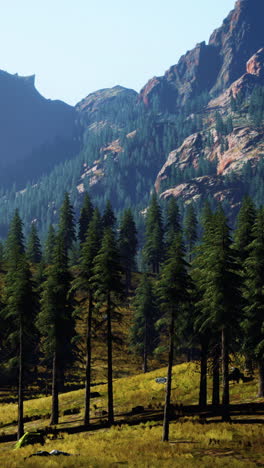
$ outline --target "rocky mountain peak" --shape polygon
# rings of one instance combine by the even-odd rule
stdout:
[[[238,0],[232,10],[219,28],[215,30],[211,36],[208,45],[204,42],[197,45],[180,58],[179,62],[168,70],[163,77],[156,77],[149,81],[140,94],[140,98],[147,106],[154,102],[161,101],[167,111],[174,112],[188,101],[187,100],[205,92],[209,92],[215,96],[220,94],[245,73],[247,63],[251,57],[264,47],[264,30],[263,26],[264,6],[264,0]],[[256,62],[254,75],[259,67]],[[253,62],[249,68],[253,70]],[[257,56],[255,61],[262,57]]]

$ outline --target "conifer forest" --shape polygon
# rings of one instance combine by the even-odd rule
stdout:
[[[86,68],[81,75],[87,94],[77,85],[74,104],[44,97],[35,86],[35,75],[23,76],[0,70],[0,467],[7,468],[116,468],[120,467],[245,468],[264,466],[264,55],[264,0],[233,0],[234,7],[206,42],[200,42],[180,57],[180,45],[174,42],[179,27],[169,28],[170,11],[177,11],[187,39],[194,31],[190,23],[194,10],[180,17],[188,2],[153,2],[145,16],[145,4],[124,2],[117,12],[117,0],[101,9],[97,36],[86,42],[95,24],[92,18],[99,8],[81,0],[77,6],[63,1],[63,15],[36,18],[32,47],[42,44],[41,60],[56,53],[56,64],[62,72],[63,54],[67,53],[67,73],[63,74],[60,91],[80,78],[75,62]],[[138,91],[118,85],[112,87],[111,73],[133,65],[133,54],[140,60],[142,76],[152,49],[158,71],[159,59],[166,57],[162,31],[154,27],[138,49],[135,42],[144,24],[144,38],[158,8],[163,13],[156,21],[161,26],[166,13],[165,27],[171,38],[166,49],[178,61],[161,76],[154,76]],[[3,53],[7,51],[10,39],[23,62],[32,48],[21,44],[32,28],[23,27],[29,2],[24,2],[19,11],[21,21],[14,23],[18,10],[11,14],[12,26]],[[137,19],[133,34],[133,53],[126,49],[128,32],[114,28],[114,20],[125,20],[129,11],[129,28],[136,11]],[[97,75],[99,91],[88,86],[93,74],[93,57],[104,67],[103,76]],[[204,25],[198,17],[206,3],[189,0],[197,10],[196,25],[203,31]],[[44,52],[55,26],[58,45]],[[221,3],[209,5],[212,17],[225,9]],[[112,36],[118,33],[118,42],[107,58]],[[34,6],[34,13],[47,9],[48,1]],[[11,7],[6,1],[0,35],[4,34],[5,14]],[[99,58],[95,52],[101,41],[104,45]],[[117,82],[129,83],[121,72]],[[59,32],[66,31],[72,47]],[[56,85],[58,70],[50,76]],[[45,40],[38,35],[45,26]],[[52,9],[56,11],[58,2],[52,2]],[[74,51],[74,64],[69,59]],[[81,26],[87,12],[85,27]]]
[[[264,397],[263,335],[262,318],[264,303],[264,208],[257,209],[249,197],[245,197],[237,217],[235,230],[231,230],[221,205],[214,211],[207,202],[203,207],[200,227],[192,204],[182,220],[175,199],[171,199],[163,211],[157,197],[153,194],[145,219],[145,240],[140,247],[135,223],[130,209],[124,211],[119,224],[109,201],[101,214],[87,192],[84,196],[80,216],[76,219],[69,196],[66,192],[60,211],[58,229],[50,227],[42,246],[34,223],[26,239],[23,233],[23,225],[18,210],[14,214],[6,241],[1,247],[1,368],[1,381],[4,386],[14,386],[18,374],[18,440],[24,434],[23,409],[25,389],[49,378],[52,391],[50,424],[57,425],[59,421],[59,392],[67,385],[67,377],[77,371],[79,358],[85,362],[84,376],[85,388],[83,425],[90,426],[90,416],[92,373],[92,357],[94,346],[94,337],[98,332],[103,334],[107,353],[107,367],[108,425],[114,424],[114,404],[112,350],[114,337],[112,331],[113,322],[121,320],[120,308],[125,306],[132,309],[132,323],[129,337],[131,350],[141,358],[143,372],[148,372],[148,360],[159,347],[164,337],[169,337],[167,387],[164,411],[163,440],[168,440],[171,399],[171,381],[174,358],[180,348],[186,348],[188,355],[198,352],[200,361],[200,379],[199,406],[204,409],[207,404],[207,373],[209,360],[213,362],[212,405],[221,408],[222,420],[230,422],[229,405],[230,368],[229,361],[232,352],[243,355],[250,369],[257,368],[259,384],[258,397]],[[85,323],[85,347],[80,350],[80,337],[77,324],[81,321]]]

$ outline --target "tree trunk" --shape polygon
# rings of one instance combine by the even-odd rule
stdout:
[[[53,364],[52,385],[52,401],[51,416],[50,425],[54,425],[58,424],[59,415],[59,411],[58,390],[58,363],[57,350],[55,350],[53,356]]]
[[[230,401],[229,390],[229,355],[228,342],[227,331],[225,327],[223,327],[222,330],[222,374],[223,384],[222,407],[222,420],[228,422],[230,421],[230,416],[229,405]]]
[[[131,285],[131,272],[129,268],[127,268],[126,271],[126,296],[130,295],[129,294],[129,292]]]
[[[213,382],[212,401],[212,405],[217,406],[219,406],[220,402],[220,356],[219,347],[217,343],[213,352]]]
[[[200,408],[205,408],[207,405],[207,349],[208,347],[206,342],[202,340],[201,347],[201,351],[200,372],[200,383],[199,400],[199,404]]]
[[[89,298],[88,312],[87,321],[87,329],[86,352],[86,358],[85,377],[86,375],[85,384],[85,400],[84,404],[85,408],[84,415],[84,425],[88,426],[90,423],[90,410],[91,376],[91,344],[92,322],[92,294],[90,291]]]
[[[58,366],[58,391],[61,393],[63,393],[65,389],[65,375],[64,362],[61,362],[64,360],[61,360],[60,364]]]
[[[109,425],[112,425],[114,422],[113,397],[113,389],[112,366],[112,345],[111,312],[111,308],[110,293],[108,293],[107,304],[107,335],[108,357],[108,419]]]
[[[263,361],[261,361],[258,363],[259,375],[259,384],[258,397],[264,397],[264,365]]]
[[[166,394],[164,412],[163,428],[163,432],[162,441],[165,441],[164,442],[169,440],[169,424],[170,414],[171,408],[170,410],[171,388],[172,375],[173,359],[173,350],[174,328],[174,314],[172,311],[171,315],[170,334],[170,340],[169,357],[168,364],[167,379]]]
[[[147,321],[145,316],[144,336],[144,341],[143,358],[143,372],[146,373],[148,372],[148,365],[147,360],[148,356],[147,349]]]
[[[24,354],[23,345],[23,336],[22,319],[20,316],[19,344],[19,371],[18,392],[18,428],[17,439],[19,440],[24,434],[23,408],[24,400],[24,381],[23,377],[24,371],[23,352]]]

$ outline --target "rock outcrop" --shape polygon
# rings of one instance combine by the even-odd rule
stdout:
[[[247,63],[247,73],[262,78],[264,78],[264,48],[261,48],[258,52],[251,57]]]
[[[148,82],[146,86],[140,91],[140,98],[147,106],[157,100],[162,102],[163,106],[167,111],[175,112],[177,108],[185,104],[188,99],[207,91],[217,95],[221,93],[245,73],[246,65],[249,60],[264,44],[264,30],[263,26],[264,6],[263,0],[239,0],[220,28],[214,31],[210,38],[208,45],[203,42],[180,58],[179,62],[168,70],[163,77],[156,77]],[[248,73],[258,75],[257,55],[255,62],[248,63]]]
[[[202,157],[211,162],[216,161],[216,177],[212,178],[211,188],[214,182],[217,182],[217,176],[223,176],[234,172],[239,174],[244,164],[250,161],[255,164],[263,157],[264,151],[264,128],[253,129],[249,127],[237,127],[231,134],[226,137],[228,149],[221,152],[221,143],[215,131],[212,134],[214,142],[213,146],[209,148],[202,145],[204,138],[206,138],[206,134],[200,133],[192,135],[184,141],[181,147],[171,152],[168,157],[166,162],[159,173],[155,183],[155,189],[159,193],[163,182],[170,177],[173,168],[183,171],[183,170],[192,167],[196,170],[199,165],[199,161]],[[177,192],[177,187],[171,189]]]
[[[222,177],[210,176],[203,176],[177,186],[177,187],[166,190],[160,196],[161,198],[166,200],[173,197],[182,201],[186,204],[196,202],[203,197],[205,198],[212,197],[218,202],[229,201],[231,209],[237,208],[241,201],[241,195],[240,188],[237,182],[234,184],[231,183],[227,188]]]
[[[76,110],[86,122],[89,125],[96,122],[101,125],[105,122],[117,122],[121,124],[125,121],[126,117],[125,113],[130,111],[135,105],[137,101],[138,95],[136,91],[119,86],[114,86],[116,87],[99,90],[90,94],[76,105]]]

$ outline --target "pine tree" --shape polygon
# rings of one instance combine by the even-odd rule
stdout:
[[[259,370],[259,397],[264,397],[264,326],[264,263],[264,208],[260,208],[252,232],[253,239],[248,248],[249,255],[244,264],[245,268],[243,291],[243,295],[245,300],[243,325],[244,335],[244,346],[247,353],[257,361]]]
[[[31,355],[33,353],[34,333],[34,322],[36,311],[36,299],[30,269],[25,257],[24,250],[22,230],[23,226],[17,210],[11,224],[8,236],[7,248],[8,270],[5,280],[4,291],[4,302],[5,306],[2,311],[2,315],[9,324],[9,335],[8,339],[10,348],[18,350],[17,356],[18,362],[18,439],[20,439],[24,433],[23,410],[24,401],[25,371],[26,367],[30,365]]]
[[[168,204],[166,218],[165,240],[166,247],[168,248],[171,244],[173,240],[176,233],[180,233],[181,231],[180,218],[180,214],[178,206],[176,201],[174,197],[173,197],[169,200]]]
[[[116,223],[116,218],[113,211],[112,206],[110,201],[108,200],[106,203],[105,209],[102,218],[102,224],[104,229],[109,228],[114,228]]]
[[[190,287],[190,282],[187,271],[188,266],[184,259],[184,251],[181,238],[177,233],[170,247],[167,258],[162,267],[160,279],[158,282],[157,292],[160,300],[162,310],[164,311],[164,318],[169,321],[169,356],[168,363],[167,384],[165,405],[164,412],[163,434],[162,441],[168,441],[169,437],[169,424],[170,406],[171,390],[172,372],[174,348],[175,321],[183,312],[183,307],[189,300],[188,288]]]
[[[250,197],[246,196],[243,200],[240,210],[237,217],[236,224],[236,229],[234,235],[234,242],[233,246],[236,252],[238,259],[240,274],[243,282],[247,279],[246,266],[246,262],[249,256],[249,246],[253,240],[253,228],[256,218],[256,209]],[[248,348],[245,356],[246,360],[246,367],[252,369],[252,360],[254,356],[250,356],[250,349]]]
[[[100,249],[102,233],[102,226],[100,214],[97,208],[95,209],[87,231],[85,239],[81,246],[81,252],[79,270],[79,274],[77,278],[74,282],[74,288],[82,293],[87,304],[88,300],[87,313],[86,342],[86,356],[85,379],[85,400],[84,425],[89,425],[90,421],[90,409],[91,375],[92,340],[93,308],[94,310],[93,297],[93,285],[91,281],[91,278],[93,274],[93,262]]]
[[[202,298],[199,305],[203,311],[202,316],[204,320],[204,324],[209,325],[221,334],[222,365],[223,385],[222,408],[223,416],[223,420],[229,420],[229,353],[231,340],[235,338],[235,331],[238,327],[238,316],[240,308],[239,281],[237,262],[231,244],[229,230],[223,210],[219,207],[214,217],[214,234],[211,238],[211,247],[206,249],[206,257],[204,261],[203,273],[204,279],[202,291]]]
[[[184,236],[187,248],[188,258],[189,256],[189,262],[191,262],[192,258],[192,252],[194,247],[197,240],[197,220],[193,204],[189,204],[187,208],[184,221]]]
[[[207,306],[207,302],[202,301],[207,289],[207,279],[208,256],[211,250],[211,246],[215,235],[214,228],[214,218],[209,204],[207,202],[203,209],[202,215],[203,235],[201,241],[201,243],[197,249],[196,256],[194,260],[191,274],[195,285],[195,295],[196,297],[194,311],[194,330],[200,343],[201,350],[200,373],[199,407],[204,408],[207,404],[207,369],[208,349],[212,333],[208,333],[211,328],[208,319],[210,312]],[[219,392],[219,385],[216,390],[214,379],[213,392]]]
[[[44,258],[47,264],[53,263],[52,262],[53,256],[56,237],[56,236],[54,228],[52,224],[50,224],[46,240],[45,244],[44,253]]]
[[[158,338],[158,334],[155,325],[158,318],[158,310],[157,303],[152,284],[147,274],[143,274],[138,287],[136,290],[135,298],[133,302],[133,322],[130,339],[131,347],[135,353],[141,355],[143,362],[143,371],[144,373],[148,372],[148,358],[153,352],[157,346]]]
[[[59,416],[58,385],[60,366],[63,370],[65,366],[64,360],[68,358],[71,347],[71,341],[74,335],[74,329],[75,323],[73,315],[73,305],[71,295],[69,294],[71,282],[71,277],[68,270],[66,249],[65,244],[65,238],[59,233],[54,248],[53,263],[48,267],[46,272],[47,278],[43,285],[43,289],[41,297],[41,309],[38,317],[37,324],[39,331],[44,338],[43,343],[44,352],[47,358],[52,358],[53,365],[52,374],[52,401],[51,424],[57,424]]]
[[[145,263],[149,266],[154,274],[159,273],[160,263],[162,262],[164,255],[163,230],[163,226],[161,210],[158,201],[156,193],[154,193],[151,200],[147,213],[146,224],[146,240],[143,251],[143,255]]]
[[[79,228],[78,237],[80,241],[81,245],[85,240],[85,236],[88,228],[88,226],[92,218],[94,209],[89,194],[86,192],[84,196],[82,208],[80,213],[79,224]]]
[[[22,221],[19,215],[18,210],[15,210],[14,216],[11,222],[9,230],[5,247],[5,253],[6,259],[9,265],[16,267],[16,263],[20,260],[21,254],[25,252],[24,242],[23,227]]]
[[[241,208],[237,217],[237,225],[234,236],[234,247],[237,251],[240,259],[241,270],[244,266],[244,262],[248,256],[248,248],[249,244],[253,241],[253,235],[252,230],[255,222],[256,216],[256,210],[254,205],[250,197],[246,196],[243,200]]]
[[[64,242],[67,253],[71,248],[76,238],[75,232],[74,215],[73,208],[70,202],[70,198],[67,192],[65,194],[63,203],[60,210],[60,215],[59,222],[58,231]]]
[[[35,223],[32,223],[31,228],[28,239],[28,241],[26,249],[26,254],[28,261],[32,262],[33,263],[39,263],[41,260],[42,255],[41,252],[41,246],[37,231],[37,229]]]
[[[98,303],[106,306],[107,328],[107,343],[108,365],[108,421],[110,425],[114,423],[113,392],[112,347],[112,320],[115,309],[115,300],[119,299],[123,296],[124,290],[121,280],[121,275],[122,271],[120,263],[119,254],[117,244],[113,230],[109,227],[105,229],[101,247],[94,261],[94,266],[93,271],[94,275],[91,280],[94,288],[94,296]]]
[[[126,289],[127,295],[131,285],[131,273],[133,268],[135,268],[135,258],[137,250],[137,232],[134,220],[130,208],[124,211],[122,219],[121,219],[118,242],[122,267],[125,272],[126,278]]]

